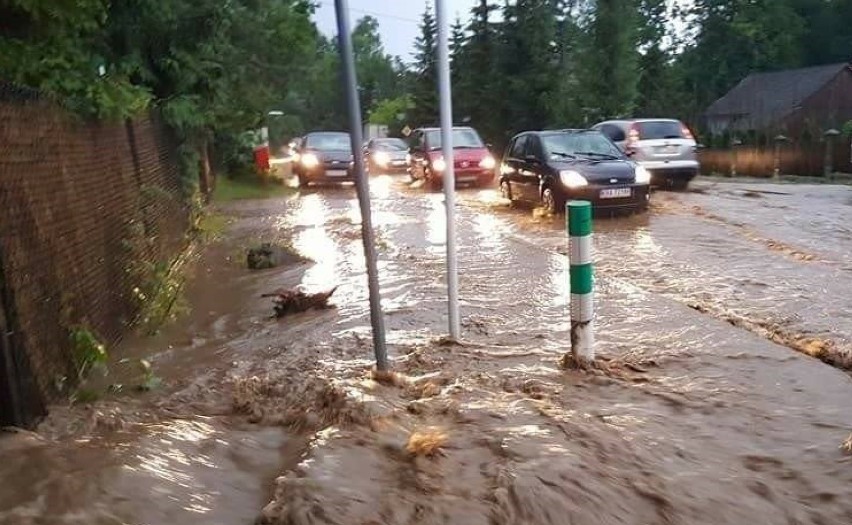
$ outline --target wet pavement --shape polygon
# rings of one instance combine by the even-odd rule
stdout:
[[[0,477],[20,482],[0,488],[0,523],[250,523],[260,514],[263,522],[288,524],[421,523],[631,523],[736,524],[749,522],[835,524],[852,523],[852,459],[839,448],[852,429],[852,378],[845,372],[803,354],[808,352],[840,367],[847,363],[852,337],[852,189],[844,187],[699,182],[691,193],[656,193],[650,214],[595,220],[598,352],[603,366],[593,371],[561,370],[559,360],[568,349],[566,237],[562,220],[507,206],[493,190],[462,190],[458,218],[463,343],[442,341],[446,324],[443,196],[404,185],[401,179],[379,176],[371,181],[383,300],[395,378],[390,385],[370,380],[371,344],[357,201],[351,188],[318,188],[287,199],[243,202],[228,206],[232,221],[225,239],[204,251],[189,292],[194,307],[188,318],[153,339],[129,340],[121,355],[150,358],[167,385],[161,392],[104,399],[87,408],[57,409],[38,435],[20,434],[0,439]],[[332,310],[271,320],[271,304],[257,298],[261,292],[297,285],[314,292],[337,286]],[[241,270],[242,249],[256,241],[281,239],[315,262],[258,272]],[[407,439],[420,432],[444,443],[433,457],[406,450]]]

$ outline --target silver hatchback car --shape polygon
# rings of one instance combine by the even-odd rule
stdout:
[[[697,146],[691,131],[679,120],[647,118],[645,119],[611,120],[598,123],[592,127],[607,136],[635,161],[647,169],[652,175],[651,183],[655,186],[677,189],[685,189],[690,181],[699,173],[699,163],[697,159]]]

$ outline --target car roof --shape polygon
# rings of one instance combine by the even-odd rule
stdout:
[[[591,133],[601,133],[597,130],[585,128],[565,128],[563,129],[537,130],[531,130],[518,133],[512,137],[513,139],[520,136],[525,135],[539,135],[562,134],[584,133],[588,132]]]
[[[414,131],[439,131],[443,128],[437,127],[425,127],[421,128],[418,128]],[[452,129],[455,130],[474,130],[472,127],[468,126],[453,126]]]
[[[657,122],[661,121],[670,122],[680,123],[680,120],[672,118],[632,118],[628,119],[614,119],[610,120],[602,121],[594,125],[607,124],[627,124],[632,123],[653,122]]]

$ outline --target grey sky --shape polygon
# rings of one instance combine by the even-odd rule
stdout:
[[[426,4],[426,0],[349,0],[349,4],[352,22],[364,16],[369,15],[377,19],[379,23],[381,38],[388,53],[399,56],[406,62],[412,62],[413,43],[418,34],[418,25]],[[318,0],[319,5],[315,17],[318,26],[323,33],[330,36],[336,34],[336,20],[333,0]],[[451,24],[458,14],[464,23],[469,20],[471,9],[479,0],[445,0],[449,8]]]

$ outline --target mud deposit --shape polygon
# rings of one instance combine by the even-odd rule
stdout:
[[[445,341],[444,213],[441,195],[405,187],[399,179],[376,177],[371,181],[383,300],[394,375],[374,376],[357,202],[352,188],[323,188],[286,200],[245,202],[228,209],[234,218],[226,238],[204,257],[191,294],[197,307],[185,322],[156,338],[129,342],[125,354],[150,357],[168,387],[145,397],[122,396],[56,412],[38,433],[0,437],[1,478],[17,480],[0,488],[0,523],[126,523],[407,524],[843,524],[852,523],[852,457],[841,447],[852,429],[852,378],[770,336],[777,324],[792,338],[826,341],[824,352],[848,349],[852,290],[846,226],[831,213],[849,213],[849,195],[797,188],[797,195],[741,196],[739,186],[706,187],[704,193],[658,194],[653,211],[646,216],[596,220],[599,367],[590,371],[562,370],[560,360],[568,348],[568,265],[562,221],[507,207],[493,191],[464,190],[459,211],[460,279],[464,340]],[[299,285],[308,293],[338,287],[331,299],[336,308],[273,319],[261,292]],[[287,241],[312,263],[251,273],[239,267],[244,243]],[[807,207],[822,243],[789,234]]]

